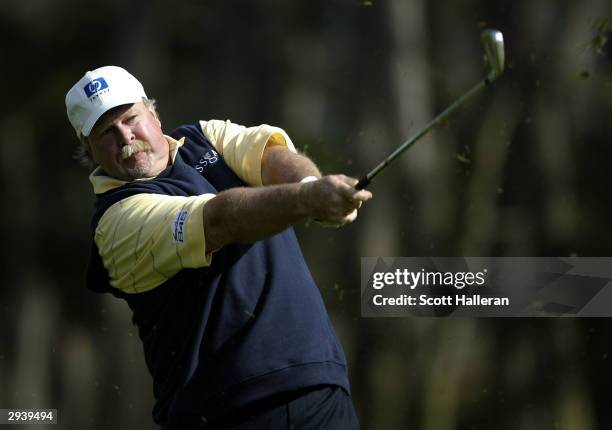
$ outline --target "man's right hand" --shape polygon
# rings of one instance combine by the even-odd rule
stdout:
[[[344,175],[327,175],[315,181],[302,183],[300,187],[301,202],[305,205],[306,212],[314,219],[322,225],[327,226],[338,227],[353,222],[357,216],[357,211],[361,206],[365,202],[372,198],[372,193],[366,190],[357,190],[353,187],[358,183],[358,180]]]

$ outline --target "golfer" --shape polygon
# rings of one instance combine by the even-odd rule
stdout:
[[[332,327],[319,292],[312,279],[291,226],[311,218],[325,225],[342,226],[355,220],[358,208],[372,197],[370,191],[353,189],[357,180],[341,175],[322,176],[313,162],[297,152],[284,130],[266,125],[248,128],[220,120],[201,121],[179,127],[165,136],[153,101],[147,97],[140,81],[121,67],[107,66],[86,73],[66,94],[67,115],[80,141],[80,155],[97,166],[89,176],[97,199],[91,225],[93,241],[87,276],[88,287],[97,292],[109,292],[129,304],[143,345],[146,362],[153,379],[155,402],[152,418],[164,429],[261,429],[358,429],[357,419],[350,399],[345,356]]]

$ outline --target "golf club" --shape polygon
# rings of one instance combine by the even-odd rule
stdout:
[[[467,100],[494,81],[503,73],[505,64],[504,40],[503,35],[500,31],[493,29],[488,29],[481,32],[481,42],[486,56],[486,60],[489,68],[489,72],[486,78],[481,81],[460,97],[445,110],[437,116],[415,135],[403,143],[392,153],[372,170],[359,180],[355,187],[358,190],[365,188],[372,180],[376,176],[386,167],[401,154],[428,133],[432,129],[444,120]]]

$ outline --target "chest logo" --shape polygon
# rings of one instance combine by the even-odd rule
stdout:
[[[205,153],[199,160],[197,164],[194,167],[198,172],[202,173],[206,167],[214,164],[218,162],[219,158],[219,154],[214,150],[210,150]]]

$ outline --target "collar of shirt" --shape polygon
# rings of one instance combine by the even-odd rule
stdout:
[[[119,187],[127,183],[127,181],[123,181],[109,176],[99,166],[90,174],[89,179],[93,186],[94,194],[101,194],[112,189]],[[168,143],[170,150],[170,154],[172,162],[173,163],[179,148],[184,144],[184,138],[176,140],[169,136],[164,135]],[[147,180],[152,178],[142,178],[137,180]]]

